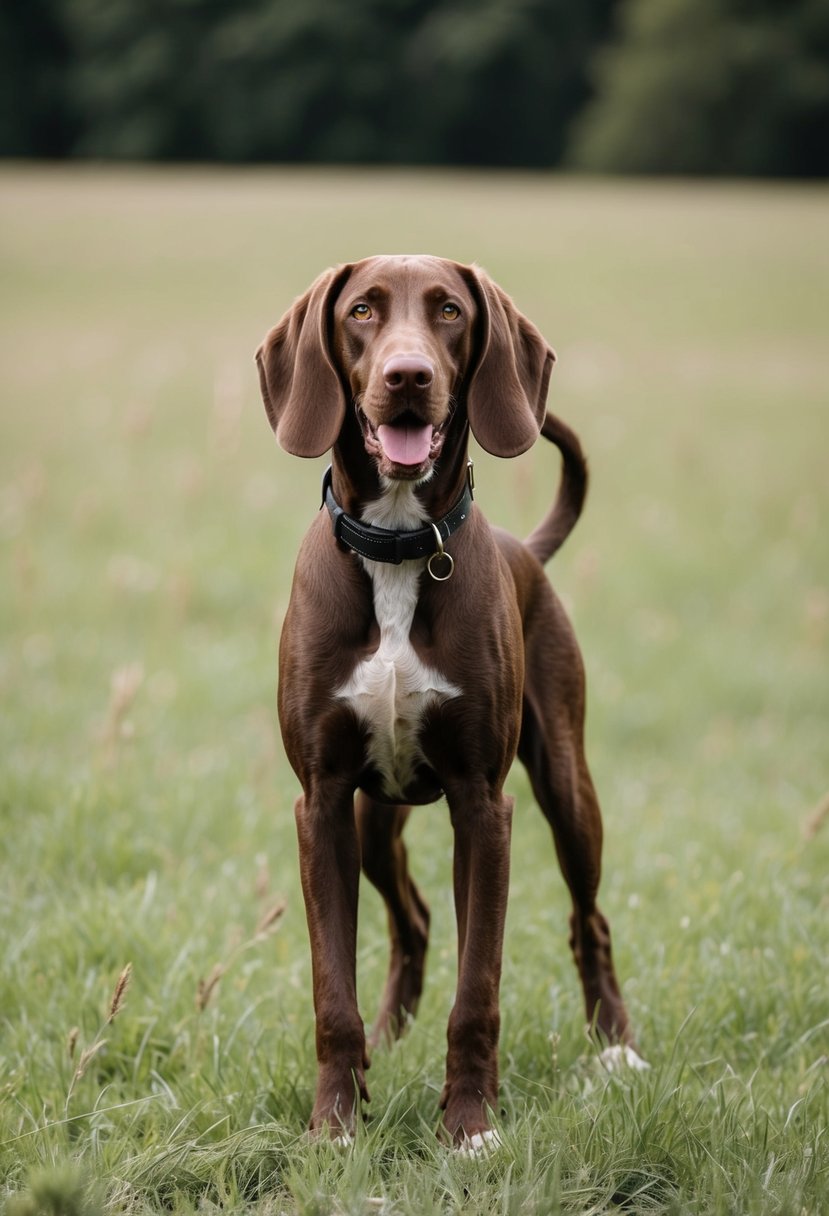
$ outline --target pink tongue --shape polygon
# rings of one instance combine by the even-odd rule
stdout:
[[[385,455],[394,463],[411,466],[420,464],[427,459],[430,450],[433,431],[433,427],[429,424],[421,426],[406,424],[396,426],[380,425],[376,431]]]

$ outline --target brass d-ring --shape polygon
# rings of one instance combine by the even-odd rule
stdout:
[[[431,525],[435,534],[437,547],[435,552],[430,556],[427,562],[427,568],[431,577],[436,581],[446,581],[452,576],[454,568],[454,561],[450,554],[445,551],[440,533],[438,528],[433,522]],[[437,573],[432,564],[437,561],[449,563],[445,573]]]

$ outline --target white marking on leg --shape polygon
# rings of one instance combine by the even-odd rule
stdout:
[[[481,1132],[477,1132],[471,1136],[465,1136],[455,1151],[461,1156],[473,1158],[484,1156],[502,1147],[502,1141],[497,1131],[492,1128]]]
[[[608,1072],[621,1072],[628,1068],[634,1071],[645,1071],[650,1069],[649,1063],[642,1058],[633,1048],[626,1044],[617,1044],[606,1047],[600,1054],[599,1061]]]

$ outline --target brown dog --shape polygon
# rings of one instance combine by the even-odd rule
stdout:
[[[325,271],[268,334],[256,355],[266,410],[281,446],[294,455],[313,458],[334,449],[323,504],[300,548],[280,649],[279,711],[285,749],[304,791],[295,806],[302,881],[311,943],[319,1073],[311,1129],[350,1135],[365,1087],[366,1039],[356,1000],[355,951],[360,866],[387,902],[391,940],[390,969],[372,1040],[398,1035],[417,1005],[423,981],[430,913],[408,870],[402,830],[412,806],[447,798],[455,837],[454,878],[459,958],[456,1000],[449,1020],[446,1080],[441,1099],[445,1126],[455,1144],[478,1146],[488,1137],[498,1089],[499,991],[513,801],[502,788],[516,753],[527,768],[537,799],[553,830],[558,858],[573,899],[571,945],[582,981],[588,1021],[617,1054],[638,1063],[613,967],[608,926],[596,904],[602,837],[600,812],[583,751],[584,683],[580,654],[569,623],[541,568],[577,521],[586,488],[586,467],[577,438],[544,408],[554,354],[533,326],[482,270],[433,257],[387,255]],[[563,453],[563,478],[556,505],[524,544],[489,525],[473,501],[467,450],[470,430],[482,447],[499,457],[515,457],[543,434]]]

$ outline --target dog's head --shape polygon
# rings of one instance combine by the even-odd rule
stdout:
[[[303,457],[319,456],[335,444],[343,427],[349,402],[355,405],[366,451],[381,474],[394,479],[422,480],[432,472],[455,416],[465,414],[480,446],[497,456],[512,457],[528,449],[537,437],[544,417],[549,377],[555,357],[547,343],[501,289],[479,268],[429,256],[380,256],[331,269],[320,276],[268,334],[256,354],[263,399],[278,440],[287,451]]]

